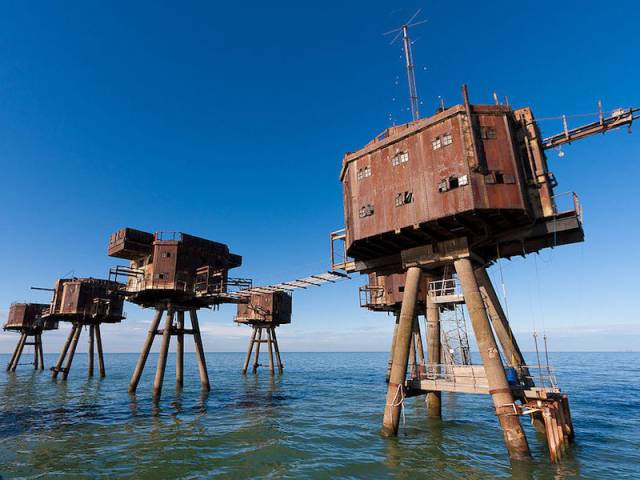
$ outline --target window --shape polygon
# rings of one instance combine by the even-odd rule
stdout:
[[[485,176],[485,183],[490,184],[513,184],[517,182],[514,175],[506,173],[499,171],[493,171]]]
[[[161,255],[162,258],[170,258],[171,256],[171,252],[162,252]]]
[[[440,137],[436,137],[432,142],[432,146],[433,150],[437,150],[437,149],[441,148],[442,144],[441,139]]]
[[[395,166],[408,162],[409,159],[408,152],[399,152],[391,159],[392,166]]]
[[[405,205],[409,203],[412,203],[413,198],[412,196],[412,192],[404,191],[406,192],[401,192],[396,195],[395,198],[395,206],[398,207]]]
[[[364,218],[370,216],[374,214],[374,209],[372,205],[368,204],[360,208],[359,212],[359,216],[360,218]]]
[[[445,192],[449,190],[468,185],[468,175],[464,175],[459,177],[455,176],[451,176],[447,178],[441,180],[438,186],[439,192]]]
[[[447,133],[442,136],[442,144],[443,146],[447,146],[452,144],[452,135],[451,133]]]
[[[357,175],[357,180],[361,180],[367,177],[371,177],[371,170],[370,166],[366,166],[358,170]]]
[[[494,127],[488,127],[484,126],[482,127],[481,128],[481,138],[484,139],[496,139],[497,137],[496,131]]]

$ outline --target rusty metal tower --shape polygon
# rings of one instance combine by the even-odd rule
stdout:
[[[567,395],[561,392],[549,368],[536,374],[525,362],[485,268],[501,259],[583,241],[582,208],[575,194],[555,194],[556,179],[548,167],[546,150],[631,124],[638,116],[638,109],[628,108],[599,113],[597,121],[570,129],[565,120],[563,132],[544,139],[530,107],[514,108],[505,104],[471,104],[465,85],[461,104],[440,110],[436,115],[387,129],[359,150],[344,156],[340,177],[343,185],[345,229],[331,234],[332,268],[369,274],[369,289],[372,277],[400,275],[402,286],[397,328],[392,342],[391,362],[382,433],[396,436],[405,397],[427,394],[429,416],[440,417],[439,391],[491,394],[510,458],[527,459],[531,453],[518,416],[530,415],[536,426],[546,432],[551,459],[558,462],[573,434]],[[440,307],[450,301],[456,287],[467,310],[482,360],[482,365],[448,365],[441,363]],[[415,317],[425,307],[427,319],[427,360],[417,368],[412,368],[415,345]],[[437,284],[442,281],[454,281],[451,286]]]

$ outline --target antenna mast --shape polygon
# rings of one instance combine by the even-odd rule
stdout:
[[[413,59],[410,40],[408,30],[409,25],[405,23],[402,27],[402,31],[406,63],[407,75],[409,88],[409,92],[412,116],[413,121],[418,120],[420,116],[419,111],[419,106]]]
[[[419,106],[419,98],[417,93],[417,89],[415,77],[415,72],[411,45],[411,41],[409,35],[409,27],[415,26],[426,22],[426,20],[413,23],[411,23],[420,13],[422,9],[418,9],[418,11],[406,22],[399,28],[385,33],[385,35],[396,32],[398,32],[390,44],[393,44],[401,34],[402,35],[406,64],[407,75],[409,90],[410,103],[413,121],[420,119]]]

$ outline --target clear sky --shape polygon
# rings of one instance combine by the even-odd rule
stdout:
[[[108,234],[125,225],[145,230],[178,230],[227,243],[245,262],[233,275],[252,277],[257,285],[280,281],[329,269],[328,233],[343,225],[341,187],[338,177],[342,153],[359,148],[391,123],[410,120],[400,45],[382,35],[421,7],[428,22],[414,29],[414,49],[422,111],[431,114],[442,96],[449,105],[460,102],[460,84],[468,83],[472,102],[490,104],[493,90],[516,106],[530,105],[538,117],[593,112],[600,97],[606,109],[640,104],[640,41],[636,31],[640,8],[633,0],[544,2],[413,2],[396,9],[390,2],[323,2],[319,4],[262,2],[4,2],[0,8],[0,228],[0,319],[3,323],[11,301],[48,301],[48,293],[28,290],[31,285],[51,286],[57,277],[68,275],[105,277],[116,260],[106,256]],[[586,242],[503,263],[510,317],[524,349],[531,349],[530,332],[535,328],[548,331],[552,350],[640,350],[640,316],[636,307],[639,223],[640,129],[632,136],[622,130],[567,146],[564,158],[549,157],[562,191],[578,191],[585,210]],[[295,294],[293,323],[278,330],[283,351],[387,350],[393,319],[358,309],[357,289],[366,279],[357,276],[352,281]],[[243,351],[249,331],[232,323],[234,308],[227,307],[200,314],[207,350]],[[152,313],[127,304],[127,321],[102,329],[106,351],[139,351]],[[56,352],[68,331],[68,327],[45,336],[45,351]],[[0,352],[14,347],[16,336],[0,334]],[[561,131],[560,121],[540,122],[545,135]]]

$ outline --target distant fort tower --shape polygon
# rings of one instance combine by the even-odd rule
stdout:
[[[53,297],[49,310],[43,317],[44,321],[63,322],[68,322],[72,324],[72,328],[62,350],[55,366],[51,368],[53,380],[57,378],[58,374],[62,371],[62,379],[66,380],[69,374],[82,329],[85,326],[89,328],[88,353],[88,374],[91,378],[94,374],[94,350],[97,345],[97,353],[100,377],[106,377],[100,326],[103,323],[120,323],[125,317],[123,310],[123,299],[119,292],[121,285],[108,280],[91,278],[67,278],[57,280],[53,289]],[[66,358],[66,366],[62,366]]]
[[[48,304],[28,303],[13,303],[10,307],[7,321],[4,326],[4,331],[15,331],[20,333],[20,338],[8,365],[7,366],[7,371],[14,372],[19,364],[25,345],[32,345],[34,348],[34,369],[44,370],[44,361],[42,343],[42,332],[48,330],[54,330],[58,328],[58,323],[55,321],[45,321],[42,316],[47,313],[50,307]],[[30,343],[29,337],[34,337]]]
[[[404,397],[429,393],[429,415],[439,415],[439,391],[490,393],[509,454],[514,459],[530,458],[529,447],[518,416],[532,415],[540,428],[545,428],[552,460],[557,462],[573,434],[567,398],[550,379],[534,382],[531,367],[526,365],[485,268],[498,260],[584,240],[581,207],[575,194],[555,195],[556,179],[548,167],[545,150],[632,123],[636,109],[620,109],[600,116],[597,122],[568,130],[549,138],[543,139],[529,107],[514,109],[507,104],[471,105],[466,87],[462,87],[462,104],[440,108],[436,115],[386,129],[363,148],[344,157],[339,178],[343,184],[345,229],[332,234],[332,268],[369,274],[363,306],[375,310],[392,311],[398,314],[383,423],[383,435],[397,435]],[[482,365],[442,365],[439,313],[444,309],[464,302],[482,359]],[[408,361],[416,347],[416,316],[425,310],[427,318],[427,360],[407,375]],[[470,386],[461,376],[472,376],[476,383]],[[401,290],[392,286],[402,284]]]
[[[231,289],[251,287],[251,280],[229,278],[228,270],[241,266],[242,257],[231,253],[227,245],[179,232],[158,232],[154,234],[129,228],[123,228],[110,236],[108,248],[109,256],[131,260],[129,266],[119,266],[111,268],[111,278],[116,279],[123,276],[128,279],[122,291],[128,301],[146,308],[154,308],[156,312],[130,383],[129,392],[135,392],[156,335],[163,335],[153,388],[154,399],[160,399],[171,335],[177,336],[176,383],[179,388],[183,386],[184,334],[193,334],[202,388],[208,391],[210,386],[197,314],[197,309],[216,307],[223,303],[237,303],[238,299],[231,294]],[[185,329],[185,312],[189,312],[192,328]],[[167,313],[163,329],[158,329],[162,316]]]
[[[268,350],[269,368],[270,373],[274,374],[274,352],[276,367],[279,373],[283,373],[283,367],[276,335],[276,327],[291,323],[292,303],[292,296],[288,291],[277,291],[250,294],[247,298],[247,303],[239,303],[237,307],[237,314],[234,321],[240,324],[247,324],[252,326],[252,332],[246,357],[243,367],[243,373],[246,373],[253,353],[253,364],[252,369],[255,374],[259,365],[260,345],[266,342]]]

